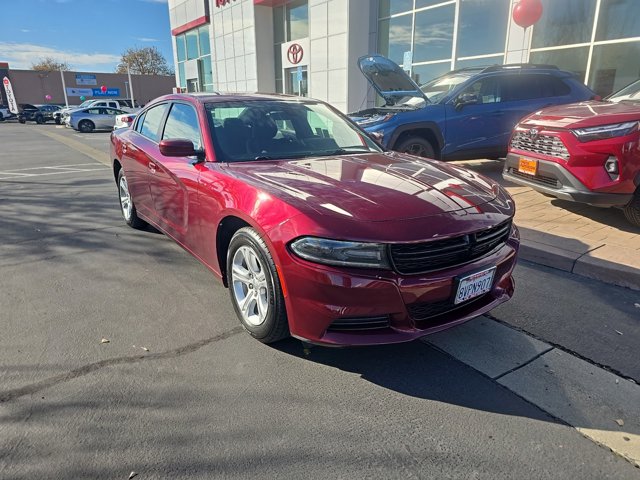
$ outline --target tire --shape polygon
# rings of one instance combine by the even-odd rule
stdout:
[[[95,127],[94,123],[89,120],[83,120],[79,123],[78,128],[79,130],[84,133],[91,133],[95,128]]]
[[[0,113],[0,122],[3,122],[5,120],[3,115],[4,114]]]
[[[61,124],[61,120],[59,116],[57,117],[55,117],[54,120],[56,125],[60,125]]]
[[[44,124],[45,122],[45,121],[42,115],[37,115],[35,118],[36,123],[39,124]]]
[[[19,123],[24,124],[26,123],[26,119],[23,117],[19,117],[18,119]]]
[[[249,227],[244,227],[236,232],[230,242],[227,257],[227,270],[229,290],[234,309],[244,329],[252,336],[263,343],[268,344],[281,340],[289,336],[289,330],[285,304],[279,279],[273,258],[265,243],[255,230]]]
[[[629,222],[635,226],[640,227],[640,191],[637,191],[634,196],[631,202],[624,207],[623,209],[625,216]]]
[[[427,140],[421,137],[415,136],[411,136],[400,142],[396,146],[393,150],[421,157],[435,159],[435,151],[431,143]]]
[[[126,223],[131,227],[137,229],[142,229],[147,225],[145,221],[141,219],[137,216],[137,212],[128,188],[128,184],[123,169],[120,169],[118,175],[117,182],[121,212]]]

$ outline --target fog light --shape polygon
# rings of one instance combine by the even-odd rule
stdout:
[[[616,181],[619,175],[619,170],[618,159],[614,156],[609,156],[605,162],[604,166],[606,171],[611,179]]]

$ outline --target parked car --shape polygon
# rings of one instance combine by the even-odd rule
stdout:
[[[18,116],[18,121],[23,124],[29,121],[34,121],[39,124],[43,124],[49,121],[53,120],[53,114],[61,108],[56,105],[40,105],[22,104]]]
[[[290,335],[318,345],[356,345],[404,342],[456,325],[490,310],[513,296],[512,274],[520,238],[513,223],[514,205],[506,191],[493,181],[466,169],[382,149],[343,115],[322,101],[275,95],[210,95],[174,94],[155,99],[139,113],[132,128],[112,131],[111,156],[124,221],[134,228],[149,223],[173,239],[203,263],[229,288],[231,300],[242,326],[256,339],[269,344]]]
[[[543,109],[523,119],[516,127],[513,134],[503,173],[503,177],[517,184],[529,186],[537,191],[559,198],[602,207],[617,207],[623,209],[626,217],[633,225],[640,226],[640,148],[640,80],[601,101],[591,101]]]
[[[136,113],[123,113],[125,114],[116,115],[115,120],[113,127],[114,130],[120,128],[127,128],[131,126],[137,115]]]
[[[112,130],[116,116],[127,113],[124,111],[112,108],[92,106],[81,110],[72,111],[69,116],[65,118],[66,125],[84,133],[89,133],[95,130]]]
[[[117,109],[126,112],[137,112],[140,108],[137,103],[135,107],[132,106],[131,100],[127,99],[109,99],[107,100],[96,99],[86,100],[78,107],[67,107],[62,109],[60,113],[59,120],[60,123],[67,123],[67,118],[72,112],[91,107],[105,107]],[[58,123],[57,119],[55,123]]]
[[[16,116],[16,115],[9,111],[10,110],[6,107],[0,106],[0,122],[6,120],[17,117]]]
[[[596,95],[571,73],[560,70],[552,66],[524,64],[466,68],[448,73],[419,87],[397,64],[379,54],[359,58],[360,69],[387,104],[381,107],[372,108],[350,114],[353,120],[366,130],[377,135],[385,147],[419,156],[447,160],[477,158],[500,158],[506,154],[510,135],[516,123],[527,114],[547,106],[591,99]]]

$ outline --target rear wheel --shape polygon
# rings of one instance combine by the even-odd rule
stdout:
[[[119,195],[119,200],[123,217],[128,225],[137,229],[143,228],[146,224],[146,222],[139,218],[128,187],[128,183],[123,169],[120,169],[117,180]]]
[[[24,124],[26,123],[26,119],[23,117],[19,117],[18,119],[19,123]]]
[[[637,191],[634,196],[631,202],[625,206],[623,210],[626,218],[632,224],[640,227],[640,191]]]
[[[91,121],[87,120],[83,120],[79,123],[78,128],[79,130],[84,133],[90,133],[95,129],[95,125]]]
[[[285,338],[289,336],[289,331],[285,305],[281,287],[273,258],[266,244],[255,230],[248,226],[237,231],[231,240],[227,256],[227,269],[229,280],[229,290],[234,308],[245,330],[256,339],[264,343],[272,343]]]
[[[42,115],[37,115],[35,118],[36,123],[39,124],[43,124],[45,123],[44,119]]]
[[[427,140],[421,137],[415,136],[407,138],[399,143],[394,149],[400,152],[407,153],[413,155],[432,159],[435,158],[435,151],[431,143]]]

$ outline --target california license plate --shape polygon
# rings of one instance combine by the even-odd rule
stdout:
[[[522,158],[519,159],[518,171],[530,175],[537,175],[538,160],[533,160]]]
[[[492,267],[492,268],[460,278],[454,302],[454,304],[458,304],[482,295],[490,291],[492,287],[495,273],[497,267]]]

